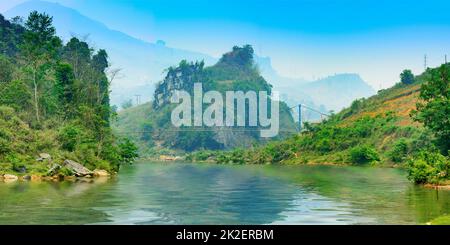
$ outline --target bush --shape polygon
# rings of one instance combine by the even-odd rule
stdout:
[[[129,139],[127,138],[123,138],[125,139],[122,139],[118,146],[119,150],[119,153],[121,160],[122,163],[131,163],[139,156],[138,153],[138,149],[136,145]]]
[[[0,55],[0,83],[6,83],[12,80],[13,75],[14,71],[14,67],[13,65],[6,56],[2,55]]]
[[[406,158],[406,156],[408,152],[408,145],[404,139],[401,139],[395,143],[392,149],[388,154],[390,158],[393,162],[398,163],[403,162]]]
[[[11,143],[7,140],[2,138],[0,138],[0,155],[8,153],[11,151],[10,144]]]
[[[26,161],[25,157],[22,156],[17,154],[10,154],[5,157],[5,158],[7,162],[11,163],[11,170],[15,171],[16,172],[24,173],[27,171],[26,166]]]
[[[57,172],[61,175],[64,176],[73,176],[74,174],[72,170],[65,167],[64,167],[62,168]]]
[[[0,97],[0,104],[7,105],[12,107],[18,111],[24,111],[32,106],[32,95],[29,90],[26,84],[21,81],[15,80],[10,82],[2,84],[0,83],[1,96]]]
[[[205,161],[216,155],[217,154],[213,151],[203,150],[205,151],[200,151],[194,152],[188,155],[187,154],[186,160],[193,162],[194,161]]]
[[[66,150],[73,152],[78,142],[78,136],[81,131],[77,126],[71,125],[67,125],[61,129],[59,133],[58,138],[61,143],[61,147]]]
[[[366,163],[370,163],[375,161],[379,161],[380,159],[378,152],[372,147],[368,146],[357,146],[350,150],[350,157],[352,162],[355,163],[361,164]]]
[[[439,184],[441,181],[448,180],[449,176],[450,164],[450,158],[444,156],[438,152],[428,151],[424,150],[408,161],[408,169],[407,167],[408,175],[408,179],[416,183],[421,184],[426,183]]]

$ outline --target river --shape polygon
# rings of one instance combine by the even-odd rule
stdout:
[[[441,215],[450,214],[450,191],[437,191],[413,185],[406,179],[404,171],[397,169],[362,167],[311,166],[229,166],[202,164],[183,164],[139,163],[129,166],[123,167],[119,175],[109,179],[96,179],[91,182],[39,182],[0,183],[0,224],[422,224]]]

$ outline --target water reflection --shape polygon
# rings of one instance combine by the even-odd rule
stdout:
[[[97,179],[93,182],[75,183],[66,182],[60,183],[18,183],[0,184],[0,224],[385,224],[403,224],[424,223],[440,215],[448,213],[450,209],[450,192],[430,190],[411,185],[400,170],[349,167],[305,166],[284,167],[280,166],[229,166],[174,164],[137,164],[123,169],[118,177],[110,179]]]

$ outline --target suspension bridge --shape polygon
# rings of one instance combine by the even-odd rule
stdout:
[[[329,118],[331,115],[322,111],[300,103],[295,106],[289,108],[292,117],[297,119],[296,126],[295,130],[279,128],[279,132],[288,133],[297,133],[303,131],[303,126],[304,122],[321,122],[325,118]],[[205,127],[186,127],[184,128],[178,128],[158,129],[165,132],[200,132],[217,131],[217,128]],[[260,131],[260,128],[236,127],[232,128],[228,127],[219,127],[219,130],[231,130],[235,132],[239,132]],[[154,131],[142,130],[134,130],[130,131],[126,131],[116,132],[119,134],[142,134],[151,133]],[[312,112],[319,116],[320,116],[320,120],[313,120],[308,116],[308,112]]]
[[[319,110],[306,105],[301,103],[297,105],[289,108],[289,109],[295,119],[295,111],[297,108],[297,120],[298,120],[297,124],[297,128],[298,132],[301,132],[303,129],[303,123],[307,121],[309,121],[308,120],[305,115],[304,111],[308,111],[316,113],[320,116],[320,121],[321,121],[325,118],[329,118],[331,115],[327,113],[320,111]]]

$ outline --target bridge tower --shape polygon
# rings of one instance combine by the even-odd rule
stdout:
[[[298,106],[299,114],[298,112],[299,127],[299,132],[303,131],[302,130],[302,104],[299,104]]]

